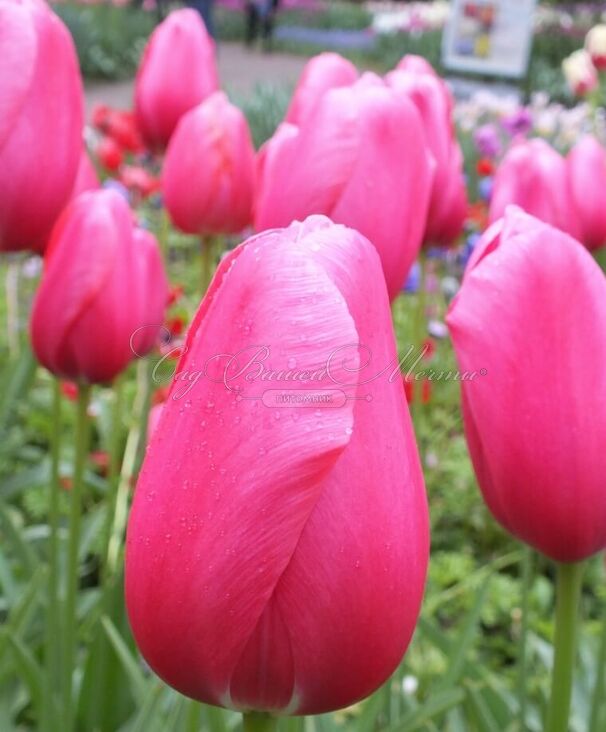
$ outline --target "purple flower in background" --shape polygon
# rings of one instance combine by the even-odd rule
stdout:
[[[497,129],[494,124],[484,124],[475,130],[473,137],[476,148],[482,157],[495,158],[500,155],[502,148],[500,137]]]
[[[479,181],[478,186],[478,191],[481,199],[486,202],[490,202],[492,194],[493,186],[493,177],[485,177]]]
[[[531,130],[533,121],[532,115],[529,109],[525,107],[520,107],[516,112],[503,118],[501,124],[504,130],[512,137],[525,134]]]
[[[406,293],[416,293],[420,287],[421,269],[419,263],[415,262],[402,289]]]

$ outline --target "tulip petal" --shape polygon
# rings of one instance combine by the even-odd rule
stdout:
[[[2,94],[0,98],[0,152],[14,125],[27,97],[35,68],[37,45],[34,25],[28,17],[29,11],[28,7],[13,3],[3,3],[0,7],[0,47],[2,51],[0,59],[0,76],[2,87]]]

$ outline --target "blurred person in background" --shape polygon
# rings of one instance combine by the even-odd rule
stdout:
[[[246,46],[252,46],[260,33],[263,41],[264,50],[271,50],[271,45],[275,19],[279,4],[279,0],[246,0],[246,12],[247,16],[246,37]]]
[[[213,17],[214,5],[214,0],[186,0],[185,2],[186,6],[193,8],[199,12],[203,20],[207,30],[210,36],[215,40],[215,30]]]

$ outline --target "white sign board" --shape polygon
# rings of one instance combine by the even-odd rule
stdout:
[[[453,70],[492,75],[512,77],[523,77],[527,70],[532,40],[533,19],[536,0],[452,0],[450,17],[445,29],[443,39],[443,62],[445,67]]]

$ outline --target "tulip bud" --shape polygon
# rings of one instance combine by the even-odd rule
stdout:
[[[601,70],[606,69],[606,24],[598,24],[589,30],[586,36],[585,43],[585,49],[589,54],[592,62],[596,69]]]
[[[136,356],[142,356],[151,349],[163,321],[168,289],[158,246],[151,234],[134,230],[132,215],[127,204],[119,194],[109,189],[81,194],[67,207],[53,231],[45,259],[45,270],[34,302],[31,320],[31,335],[34,351],[40,362],[58,377],[97,383],[109,382]]]
[[[301,126],[283,125],[262,150],[259,168],[259,181],[254,225],[259,230],[283,226],[314,213],[324,214],[361,232],[374,244],[380,255],[390,297],[397,296],[419,251],[424,230],[431,191],[433,164],[418,111],[410,100],[392,90],[373,74],[366,74],[350,87],[333,89],[324,94],[314,106]]]
[[[429,148],[435,163],[432,190],[424,239],[426,245],[450,246],[462,232],[467,210],[467,199],[463,168],[463,156],[454,132],[454,125],[452,117],[453,99],[450,91],[443,80],[436,75],[423,70],[424,66],[420,64],[420,69],[413,71],[396,70],[387,75],[386,82],[399,94],[404,95],[414,103],[421,117]],[[415,69],[415,64],[408,63],[403,65]]]
[[[219,86],[215,58],[215,47],[198,12],[188,7],[171,13],[155,30],[149,40],[137,73],[135,85],[135,110],[139,129],[146,143],[152,148],[162,148],[166,146],[181,117],[217,90]]]
[[[591,250],[597,249],[606,243],[606,151],[595,138],[590,135],[585,135],[570,152],[567,159],[567,164],[569,192],[576,214],[580,232],[580,238],[587,248]]]
[[[576,96],[584,96],[593,91],[598,87],[598,78],[596,70],[588,53],[583,49],[579,49],[566,58],[562,63],[562,69],[571,92]]]
[[[488,230],[471,257],[461,289],[452,302],[447,319],[461,372],[476,375],[462,381],[463,414],[468,445],[482,494],[496,519],[511,533],[558,562],[576,562],[606,548],[606,502],[604,498],[604,445],[606,441],[606,382],[603,377],[606,366],[606,279],[589,253],[572,238],[511,206],[503,219]],[[562,299],[574,282],[574,297]],[[493,330],[496,322],[500,330],[497,339]]]
[[[285,119],[289,123],[299,125],[303,124],[316,103],[330,89],[349,86],[357,81],[358,75],[356,67],[349,61],[338,54],[326,52],[313,57],[309,60],[300,78],[289,106]]]
[[[165,204],[174,224],[183,231],[194,234],[237,233],[251,223],[255,180],[255,153],[246,119],[241,111],[230,103],[222,92],[217,92],[182,118],[170,142],[165,159],[162,176],[162,188]]]
[[[513,144],[503,159],[495,174],[490,206],[490,221],[493,222],[501,218],[509,204],[515,204],[530,214],[574,236],[578,235],[579,227],[568,191],[567,170],[565,159],[543,139],[521,140]]]
[[[0,58],[0,171],[0,251],[32,249],[42,253],[54,223],[68,200],[74,185],[81,152],[83,119],[82,88],[77,59],[71,36],[61,21],[44,3],[33,0],[9,0],[0,4],[0,31],[2,51]]]
[[[151,440],[137,486],[127,533],[126,596],[129,618],[137,644],[150,666],[168,683],[192,698],[230,708],[292,714],[318,713],[348,705],[375,691],[396,668],[410,641],[420,607],[428,557],[427,508],[419,460],[399,375],[377,374],[397,362],[389,305],[378,254],[365,238],[320,216],[254,237],[224,257],[192,324],[174,382]]]

